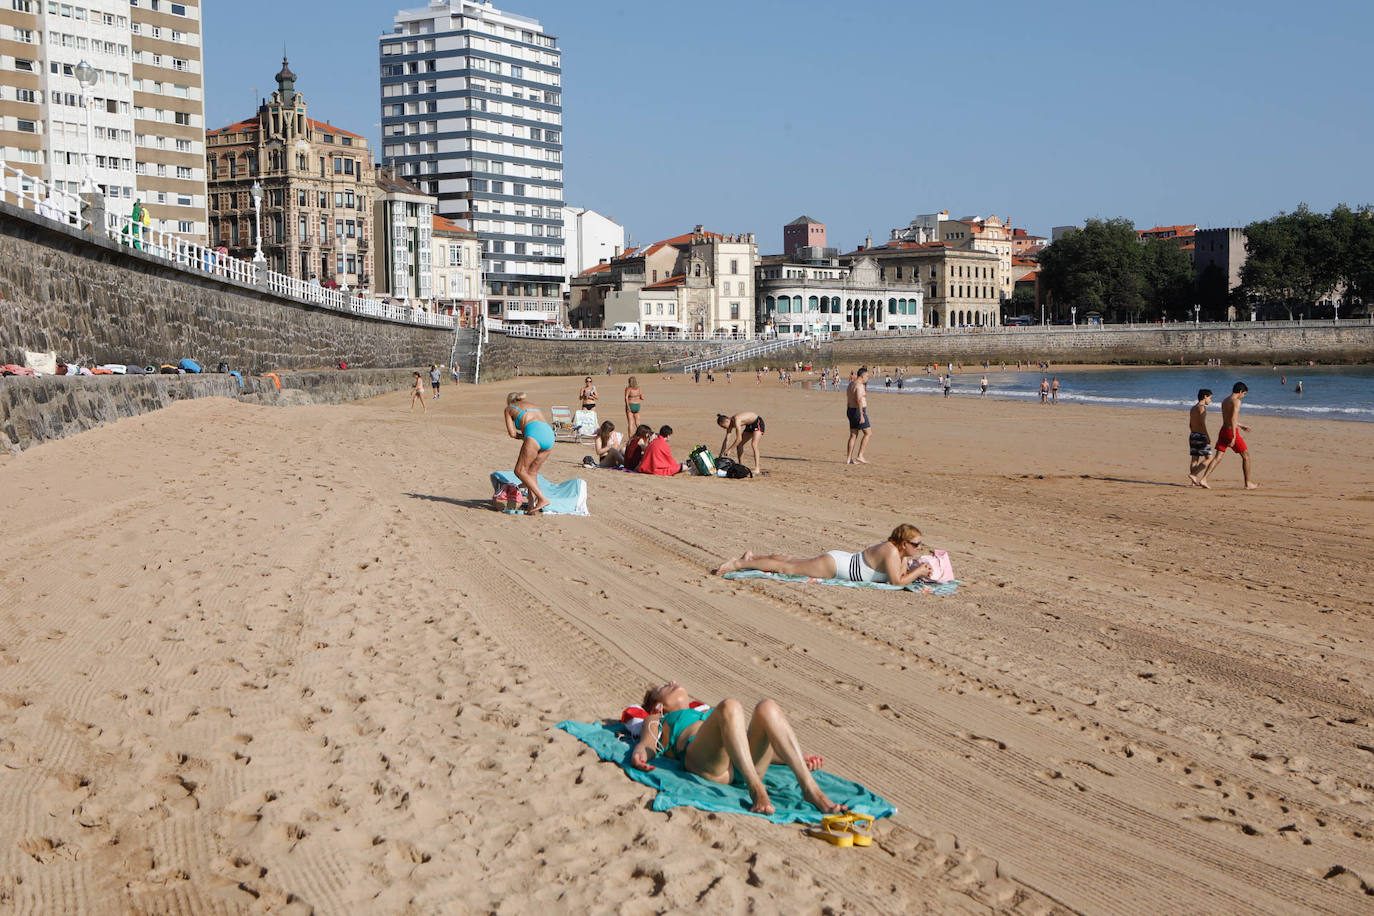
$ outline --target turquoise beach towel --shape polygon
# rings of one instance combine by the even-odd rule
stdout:
[[[603,760],[619,764],[630,778],[657,790],[651,810],[662,811],[682,805],[713,812],[747,814],[752,803],[747,788],[740,782],[724,785],[708,781],[685,771],[680,762],[663,756],[656,757],[651,762],[655,769],[649,772],[636,770],[629,761],[634,746],[623,727],[566,720],[555,726],[586,744]],[[756,815],[780,824],[819,822],[821,813],[802,797],[797,779],[785,765],[774,764],[765,775],[764,783],[776,810],[773,815]],[[821,790],[834,802],[847,805],[853,811],[881,818],[896,814],[896,808],[861,785],[819,770],[813,774]]]
[[[583,516],[589,516],[587,502],[587,489],[585,481],[576,478],[562,483],[554,484],[541,475],[537,475],[538,485],[551,502],[543,511],[550,515],[561,514]],[[499,489],[504,483],[524,486],[513,472],[505,471],[495,471],[490,476],[490,481],[494,491]]]
[[[726,573],[723,578],[734,579],[764,578],[792,582],[800,582],[852,588],[866,588],[892,590],[903,590],[925,594],[944,595],[956,594],[959,579],[945,583],[915,582],[902,586],[885,583],[856,582],[847,579],[831,578],[815,578],[797,575],[767,572],[756,570],[739,570]]]

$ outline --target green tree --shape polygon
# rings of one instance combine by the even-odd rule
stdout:
[[[1331,217],[1313,212],[1303,203],[1294,213],[1281,213],[1276,217],[1248,225],[1245,230],[1247,255],[1241,274],[1246,291],[1285,308],[1290,319],[1296,314],[1310,314],[1312,305],[1332,291],[1342,277],[1343,258],[1338,231]]]
[[[1069,306],[1076,306],[1080,313],[1099,310],[1109,321],[1142,320],[1150,307],[1151,286],[1145,272],[1145,247],[1140,244],[1132,222],[1122,217],[1108,220],[1089,219],[1082,230],[1064,235],[1041,252],[1039,258],[1042,287],[1053,304],[1055,317],[1067,317]],[[1170,272],[1165,268],[1160,276],[1167,276]]]
[[[1034,313],[1038,306],[1034,288],[1028,285],[1019,285],[1014,288],[1011,300],[1009,314],[1014,317]]]
[[[1141,271],[1150,316],[1168,314],[1186,318],[1193,315],[1193,305],[1197,302],[1194,269],[1190,260],[1174,241],[1165,239],[1149,239],[1143,246]]]
[[[1367,204],[1353,210],[1343,204],[1333,210],[1330,218],[1337,247],[1337,268],[1340,281],[1345,287],[1346,300],[1357,299],[1364,303],[1367,313],[1369,304],[1374,300],[1374,208]],[[1355,313],[1353,309],[1347,313],[1353,317]]]

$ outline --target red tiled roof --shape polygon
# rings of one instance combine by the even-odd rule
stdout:
[[[1157,226],[1149,229],[1136,231],[1139,237],[1146,237],[1159,235],[1177,237],[1193,235],[1197,228],[1195,224],[1183,225]]]
[[[668,277],[663,280],[656,283],[646,285],[642,288],[647,290],[668,289],[685,285],[686,274],[679,274]]]
[[[602,272],[610,271],[610,264],[606,263],[598,263],[598,264],[584,270],[578,276],[583,277]]]
[[[433,219],[432,230],[436,232],[443,232],[455,235],[472,237],[476,237],[476,233],[463,228],[453,221],[441,216],[434,214]]]

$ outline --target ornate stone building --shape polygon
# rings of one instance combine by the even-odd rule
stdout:
[[[879,280],[919,284],[923,295],[923,324],[930,327],[992,327],[1000,324],[1000,255],[995,252],[955,247],[952,242],[936,241],[924,242],[890,241],[881,247],[864,247],[840,257],[841,265],[857,265],[861,260],[870,259],[877,263]]]
[[[876,258],[859,256],[841,266],[836,249],[802,247],[792,254],[762,256],[757,269],[758,327],[765,333],[810,333],[818,331],[842,332],[859,330],[910,331],[924,327],[923,288],[913,277],[904,281],[884,280]]]
[[[207,133],[210,238],[212,244],[225,246],[233,256],[251,260],[255,253],[255,217],[251,189],[256,181],[262,188],[262,248],[270,268],[294,277],[352,289],[368,289],[374,276],[372,202],[376,192],[376,169],[365,137],[309,118],[305,98],[295,90],[295,76],[285,59],[276,79],[278,88],[261,104],[255,117]]]
[[[697,226],[690,233],[631,250],[585,271],[572,281],[570,322],[581,327],[610,327],[619,322],[638,322],[645,331],[702,333],[720,336],[752,336],[757,333],[754,286],[757,245],[753,234],[720,235]]]

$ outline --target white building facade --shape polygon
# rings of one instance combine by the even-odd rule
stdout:
[[[380,295],[402,300],[416,300],[427,301],[433,298],[433,236],[435,200],[415,186],[383,172],[377,180],[374,202],[375,278],[374,291]]]
[[[77,3],[42,0],[5,0],[0,23],[0,160],[75,195],[80,192],[86,169],[88,111],[90,120],[89,163],[93,183],[104,192],[109,211],[128,215],[136,198],[148,205],[154,228],[202,241],[206,236],[205,122],[203,101],[200,0],[133,4],[125,0],[87,0]],[[95,84],[84,92],[75,73],[83,60],[95,71]]]
[[[483,269],[488,316],[506,321],[535,324],[556,322],[562,309],[562,289],[567,280],[563,226],[561,51],[537,20],[503,11],[478,0],[432,0],[427,7],[397,12],[392,32],[380,38],[382,136],[384,161],[438,200],[438,213],[479,234],[483,250]]]
[[[568,280],[600,262],[619,256],[625,249],[626,234],[624,227],[609,218],[591,209],[578,207],[564,207],[563,220],[565,244],[565,269]]]
[[[906,283],[888,282],[875,259],[861,257],[847,265],[841,265],[837,258],[807,261],[781,256],[767,256],[758,266],[757,297],[758,324],[763,333],[790,334],[868,330],[899,332],[920,330],[924,325],[924,297],[920,282],[914,279]]]

